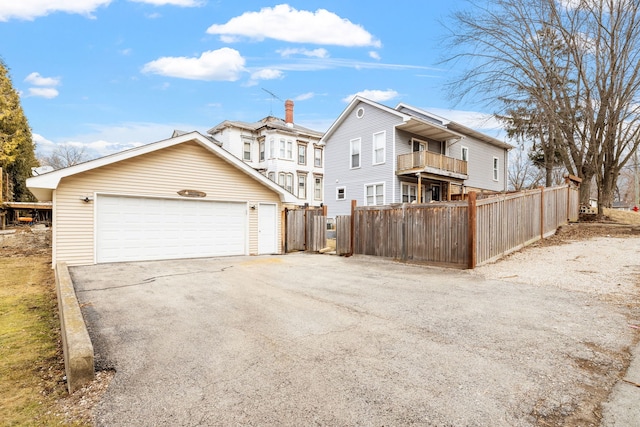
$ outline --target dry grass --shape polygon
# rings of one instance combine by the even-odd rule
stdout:
[[[640,212],[627,211],[612,209],[608,209],[604,208],[604,213],[608,218],[615,222],[628,225],[640,225]]]
[[[53,273],[50,267],[50,255],[41,255],[4,257],[0,259],[0,425],[5,426],[26,425],[43,426],[84,425],[67,419],[59,411],[59,399],[66,395],[66,387],[63,380],[64,370],[60,348],[60,338]]]

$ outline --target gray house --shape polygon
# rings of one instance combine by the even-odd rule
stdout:
[[[355,97],[321,139],[325,146],[325,172],[324,203],[328,208],[328,217],[350,214],[351,200],[356,200],[359,206],[401,203],[460,200],[470,191],[486,191],[497,192],[506,190],[508,153],[512,146],[497,139],[454,122],[402,103],[393,109],[361,97]]]

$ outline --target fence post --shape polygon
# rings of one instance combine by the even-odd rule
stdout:
[[[401,236],[401,260],[406,262],[407,258],[407,232],[406,209],[406,203],[402,203],[402,213]]]
[[[285,207],[281,213],[281,227],[283,228],[283,232],[281,233],[282,247],[285,255],[286,254],[288,253],[288,237],[287,220],[287,216],[288,208]]]
[[[354,255],[355,241],[355,208],[357,204],[357,200],[352,200],[351,203],[351,222],[350,227],[351,231],[350,251],[350,255]]]
[[[468,237],[469,251],[468,268],[471,269],[475,268],[477,261],[477,251],[476,247],[477,231],[477,208],[476,204],[477,196],[476,191],[468,192]]]
[[[544,187],[541,186],[540,189],[541,193],[540,200],[540,234],[541,240],[544,239],[544,219],[545,221],[544,214],[545,210],[544,199]]]

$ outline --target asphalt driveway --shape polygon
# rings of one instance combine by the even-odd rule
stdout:
[[[99,426],[315,425],[429,425],[476,426],[585,425],[593,419],[594,404],[602,400],[628,362],[627,349],[632,340],[624,313],[615,311],[615,307],[583,293],[482,279],[465,272],[405,265],[370,257],[343,258],[299,253],[285,256],[243,257],[98,265],[70,269],[95,349],[98,367],[115,367],[117,374],[96,410],[96,421]]]

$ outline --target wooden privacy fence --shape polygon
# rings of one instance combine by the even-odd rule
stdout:
[[[567,186],[549,188],[543,188],[491,197],[477,201],[476,193],[469,193],[468,201],[424,204],[409,204],[382,206],[358,207],[352,201],[352,215],[337,217],[337,238],[336,251],[339,255],[354,254],[372,255],[444,266],[473,268],[477,265],[492,261],[524,246],[554,233],[559,226],[578,217],[578,190]]]
[[[285,248],[285,252],[300,251],[311,251],[316,252],[326,247],[326,207],[323,208],[291,209],[285,209],[285,221],[286,227]]]

